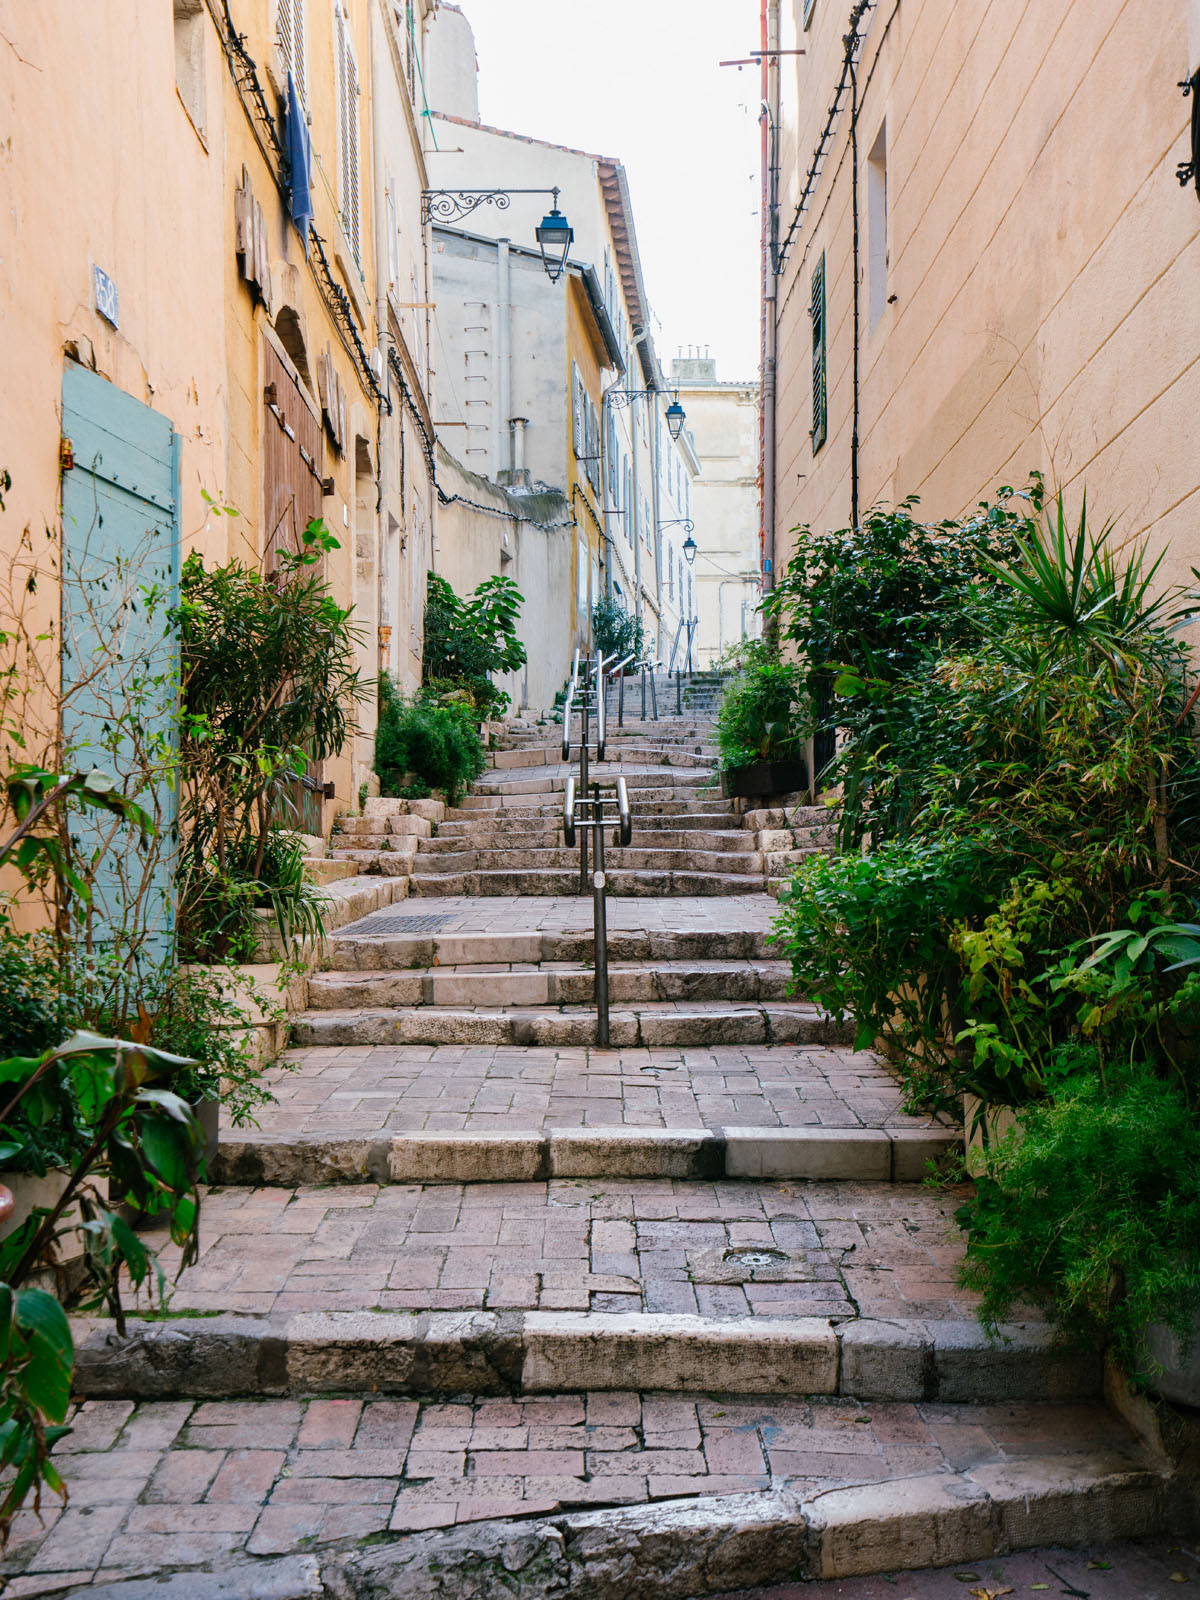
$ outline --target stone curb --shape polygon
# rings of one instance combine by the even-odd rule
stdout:
[[[311,1555],[97,1586],[73,1592],[99,1600],[386,1600],[538,1600],[567,1593],[575,1600],[623,1600],[650,1594],[658,1600],[694,1600],[735,1589],[800,1580],[831,1579],[977,1561],[1039,1546],[1148,1536],[1169,1531],[1175,1498],[1169,1476],[1103,1452],[1094,1456],[1059,1457],[798,1494],[785,1489],[483,1523],[404,1536],[366,1548],[337,1547]]]
[[[371,1008],[309,1011],[291,1019],[292,1047],[348,1045],[455,1044],[596,1047],[596,1018],[591,1008],[484,1010],[423,1006],[413,1009]],[[708,1002],[710,1009],[664,1011],[617,1008],[610,1013],[610,1048],[764,1044],[843,1045],[852,1043],[853,1029],[804,1002],[731,1004],[720,1010],[717,1002]]]
[[[211,1179],[219,1184],[291,1186],[334,1182],[459,1183],[542,1181],[553,1178],[731,1178],[909,1182],[923,1181],[929,1165],[961,1146],[961,1132],[955,1129],[727,1128],[720,1133],[619,1127],[476,1133],[437,1131],[369,1138],[223,1133]]]
[[[1092,1399],[1101,1392],[1100,1361],[1057,1345],[1044,1325],[1007,1325],[994,1344],[975,1321],[854,1320],[838,1324],[823,1318],[714,1319],[691,1315],[548,1312],[384,1312],[356,1311],[263,1316],[236,1314],[131,1322],[123,1339],[106,1320],[84,1318],[77,1328],[76,1391],[89,1398],[165,1399],[376,1392],[403,1395],[559,1393],[628,1389],[762,1395],[824,1395],[875,1401],[968,1403]]]

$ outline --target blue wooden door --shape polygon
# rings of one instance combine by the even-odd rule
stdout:
[[[170,420],[85,368],[69,362],[64,372],[62,429],[74,459],[63,475],[62,636],[63,740],[69,770],[103,769],[160,823],[154,849],[140,849],[131,830],[105,815],[74,817],[71,830],[82,857],[97,861],[91,924],[98,941],[126,946],[144,936],[144,953],[156,962],[169,954],[174,928],[173,879],[177,813],[174,784],[168,782],[177,704],[178,647],[165,615],[179,593],[178,438]]]

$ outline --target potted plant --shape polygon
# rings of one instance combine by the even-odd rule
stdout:
[[[726,688],[718,714],[717,732],[723,793],[728,797],[762,796],[797,792],[808,788],[808,769],[804,751],[813,725],[809,702],[798,665],[779,661],[765,644],[756,643],[738,677]]]

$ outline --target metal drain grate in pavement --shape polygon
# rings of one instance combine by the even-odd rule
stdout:
[[[346,926],[341,931],[341,936],[429,933],[441,931],[454,919],[448,914],[398,914],[389,910],[383,910],[371,914],[357,922]]]

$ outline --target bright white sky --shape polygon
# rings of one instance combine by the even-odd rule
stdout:
[[[723,381],[758,377],[759,69],[721,68],[720,60],[746,57],[759,46],[759,7],[755,0],[476,0],[458,0],[476,33],[481,117],[485,123],[620,159],[627,169],[647,290],[656,316],[655,340],[665,372],[680,346],[710,347]]]

